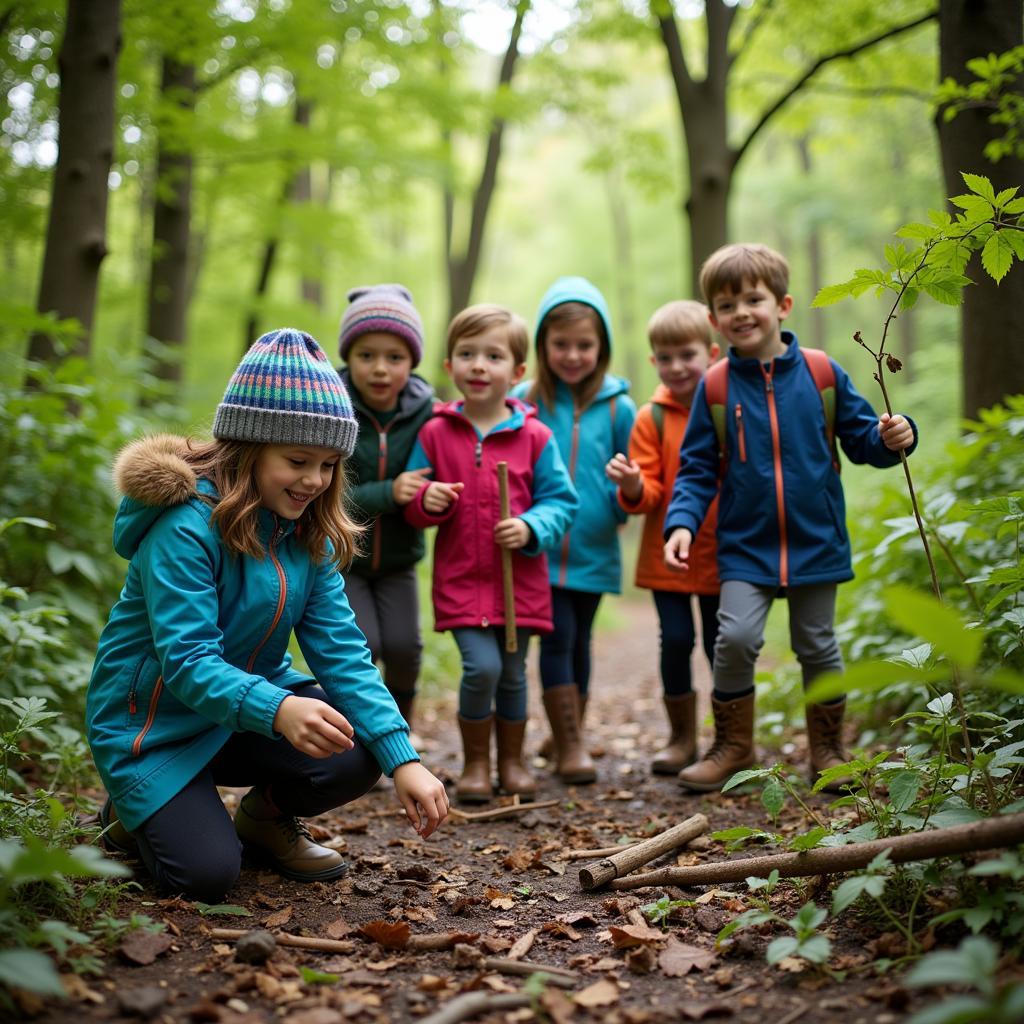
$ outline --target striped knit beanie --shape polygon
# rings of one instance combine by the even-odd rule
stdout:
[[[350,303],[342,318],[339,337],[339,348],[341,359],[346,361],[349,348],[359,336],[371,332],[382,332],[396,336],[406,343],[411,352],[413,368],[420,363],[423,352],[423,326],[421,318],[413,303],[411,293],[404,286],[397,284],[355,287],[347,293]]]
[[[231,378],[214,420],[213,436],[218,439],[274,444],[293,444],[329,448],[350,456],[355,446],[358,428],[349,397],[338,374],[319,345],[310,335],[292,328],[284,328],[266,333],[253,343]]]

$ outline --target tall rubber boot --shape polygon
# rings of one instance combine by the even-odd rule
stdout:
[[[555,743],[553,734],[549,734],[538,749],[538,755],[548,760],[552,760],[555,755]],[[580,727],[582,731],[584,722],[588,699],[588,695],[579,696],[580,720]]]
[[[543,694],[543,701],[552,730],[557,760],[557,772],[561,780],[572,785],[596,782],[596,770],[584,743],[580,728],[579,692],[574,683],[546,689]]]
[[[525,720],[516,721],[506,720],[496,715],[495,719],[497,750],[497,766],[500,785],[503,791],[508,794],[517,794],[531,800],[536,795],[536,781],[523,764],[522,753],[526,724]]]
[[[678,772],[677,780],[680,785],[689,790],[699,792],[718,791],[735,772],[754,766],[756,759],[753,740],[754,709],[755,699],[752,693],[746,697],[730,701],[719,701],[712,697],[711,701],[715,725],[715,738],[711,747],[699,762]]]
[[[462,738],[464,754],[464,766],[462,775],[457,784],[456,793],[459,800],[468,803],[481,803],[489,801],[493,795],[491,775],[490,745],[493,719],[493,715],[481,720],[466,719],[459,715],[458,721]]]
[[[691,692],[675,696],[665,696],[663,699],[670,727],[670,735],[667,743],[653,759],[651,767],[654,774],[676,775],[679,771],[693,763],[696,757],[697,717],[697,695]]]
[[[845,698],[841,701],[828,704],[808,704],[806,710],[810,770],[809,775],[812,785],[817,781],[819,773],[825,770],[848,762],[851,758],[843,746],[842,729],[846,703]],[[847,793],[852,777],[843,776],[822,787],[825,792],[836,794]]]

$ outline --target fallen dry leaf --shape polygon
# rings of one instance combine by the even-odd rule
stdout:
[[[417,988],[421,991],[428,992],[435,992],[443,990],[449,986],[449,979],[433,974],[423,974],[417,984]]]
[[[523,872],[539,863],[541,855],[540,850],[533,850],[523,847],[514,850],[502,860],[502,866],[507,870],[515,872]]]
[[[577,925],[584,928],[597,927],[598,922],[590,912],[576,912],[558,915],[556,920],[571,925]]]
[[[140,930],[135,930],[126,937],[119,947],[119,953],[127,962],[138,965],[149,965],[170,948],[173,943],[172,937],[163,933],[157,934]]]
[[[557,921],[548,922],[543,925],[541,930],[552,937],[560,939],[565,938],[574,941],[578,941],[582,938],[581,934],[570,925],[564,922],[555,920]]]
[[[692,970],[704,971],[715,961],[716,957],[713,951],[690,945],[681,942],[674,937],[670,937],[665,947],[660,952],[658,959],[658,964],[663,972],[670,977],[682,977],[686,975]]]
[[[380,960],[375,960],[365,961],[364,965],[367,970],[378,972],[387,972],[400,965],[404,962],[402,959],[393,957]]]
[[[334,940],[339,940],[353,933],[356,930],[347,922],[343,918],[339,917],[332,921],[325,927],[325,936]]]
[[[437,915],[430,908],[420,906],[418,907],[412,907],[404,909],[404,915],[408,921],[419,922],[433,922],[437,920]]]
[[[651,972],[658,963],[658,955],[650,944],[644,944],[626,951],[625,964],[630,971],[639,974],[646,974]]]
[[[546,988],[541,995],[539,1000],[541,1007],[545,1010],[548,1017],[556,1024],[567,1024],[575,1014],[576,1004],[563,992],[554,988]]]
[[[382,920],[375,920],[365,924],[357,930],[357,934],[364,938],[377,943],[387,949],[403,949],[407,943],[410,935],[409,925],[405,922],[390,922]]]
[[[629,948],[644,943],[663,942],[666,938],[666,933],[646,925],[626,925],[624,926],[612,926],[608,929],[613,945],[617,948]]]
[[[514,942],[507,955],[508,959],[515,960],[523,958],[533,945],[539,930],[536,928],[531,929]]]
[[[589,1008],[611,1005],[618,1002],[620,995],[619,990],[615,983],[607,979],[602,979],[574,994],[573,999],[576,1004]]]
[[[285,924],[292,918],[294,911],[293,907],[289,905],[276,912],[272,913],[265,918],[263,924],[268,928],[274,928],[281,927]]]
[[[333,823],[336,829],[341,832],[351,834],[362,834],[366,833],[369,827],[369,819],[356,819],[338,820]]]

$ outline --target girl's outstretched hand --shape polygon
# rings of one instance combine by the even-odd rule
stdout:
[[[324,758],[336,753],[343,753],[353,747],[353,727],[342,714],[325,701],[292,694],[284,698],[279,706],[273,722],[273,728],[284,736],[293,747],[313,757]]]
[[[461,482],[449,483],[435,482],[429,483],[423,498],[423,507],[429,514],[440,514],[446,511],[450,504],[457,500],[465,484]]]
[[[627,500],[635,502],[639,500],[643,492],[642,472],[638,463],[620,452],[615,454],[605,467],[606,476],[614,483],[619,486]]]
[[[443,823],[449,813],[449,800],[443,784],[436,778],[419,762],[407,762],[394,769],[393,778],[396,793],[413,827],[422,838],[426,839]]]
[[[410,471],[404,471],[394,478],[392,485],[392,493],[393,499],[397,505],[402,506],[406,505],[414,499],[426,481],[426,477],[432,471],[430,466]]]

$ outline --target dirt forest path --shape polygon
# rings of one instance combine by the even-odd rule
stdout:
[[[773,934],[745,930],[728,950],[715,951],[716,932],[747,907],[743,882],[712,889],[582,893],[577,864],[561,857],[567,849],[607,847],[626,837],[648,837],[702,810],[715,830],[741,824],[766,825],[758,794],[699,797],[683,794],[671,778],[654,778],[648,771],[649,757],[665,732],[657,674],[657,628],[652,608],[645,601],[619,601],[612,628],[597,635],[589,732],[600,755],[598,784],[567,789],[538,763],[539,799],[558,799],[558,805],[493,822],[452,822],[423,845],[397,812],[389,783],[357,804],[314,821],[315,834],[345,850],[352,869],[339,883],[302,885],[250,869],[227,898],[249,915],[201,914],[193,904],[161,898],[147,887],[122,903],[118,915],[143,914],[167,924],[170,942],[143,949],[145,964],[129,963],[124,952],[112,952],[103,975],[74,981],[75,1002],[43,1011],[39,1021],[89,1023],[143,1017],[168,1024],[217,1021],[226,1024],[341,1024],[345,1021],[408,1021],[427,1018],[465,990],[495,995],[521,991],[525,978],[484,969],[480,957],[506,957],[514,944],[530,945],[524,959],[574,971],[572,989],[541,986],[535,1006],[474,1016],[490,1022],[539,1020],[635,1024],[719,1018],[742,1022],[836,1021],[845,1024],[890,1024],[906,1017],[907,993],[892,982],[857,973],[878,933],[847,928],[831,932],[833,969],[850,972],[843,983],[793,962],[769,968],[763,953]],[[278,946],[266,964],[240,963],[233,942],[212,936],[212,928],[258,928],[335,941],[330,953]],[[458,767],[453,694],[418,716],[427,765],[445,778],[454,778]],[[697,900],[631,948],[615,945],[637,921],[636,908],[665,896]],[[470,949],[416,952],[398,948],[406,929],[412,936],[459,932]],[[687,864],[727,857],[722,843],[705,836],[657,864]],[[772,902],[788,918],[817,891],[812,884]],[[531,753],[545,734],[536,716],[539,690],[531,679]],[[805,821],[784,811],[778,831],[805,830]],[[706,701],[708,682],[706,667],[698,683]],[[363,927],[385,942],[371,941],[358,931]]]

